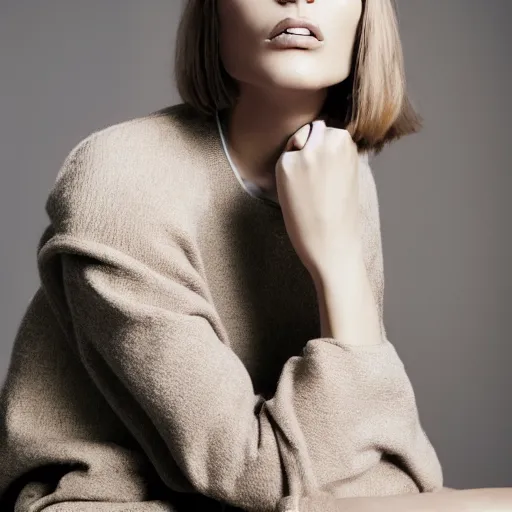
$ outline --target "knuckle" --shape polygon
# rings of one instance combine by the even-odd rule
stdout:
[[[302,152],[302,156],[303,162],[307,165],[311,165],[315,163],[316,159],[316,155],[314,151],[308,150],[310,151],[304,151]]]

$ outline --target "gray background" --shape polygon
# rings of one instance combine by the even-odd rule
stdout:
[[[388,334],[404,361],[416,392],[421,421],[438,452],[445,474],[445,485],[459,488],[512,486],[512,346],[510,332],[512,303],[511,168],[510,147],[511,35],[512,3],[508,0],[399,0],[399,13],[409,87],[413,101],[426,120],[424,130],[384,150],[373,162],[380,202],[386,282],[385,318]],[[43,205],[63,159],[73,146],[92,131],[181,101],[174,88],[172,69],[174,40],[180,5],[179,0],[89,0],[84,2],[64,0],[1,0],[0,5],[0,299],[0,378],[4,378],[17,326],[39,282],[36,265],[36,245],[48,220]]]

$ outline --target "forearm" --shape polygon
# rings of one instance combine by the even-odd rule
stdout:
[[[333,337],[352,345],[374,345],[382,342],[379,317],[377,308],[362,256],[360,250],[356,248],[350,253],[339,259],[335,266],[324,267],[313,275],[313,279],[317,293],[322,337]]]
[[[286,510],[294,512],[436,512],[440,511],[447,512],[498,512],[505,511],[510,512],[512,508],[512,488],[500,488],[456,489],[444,488],[440,491],[417,494],[405,494],[386,496],[343,498],[336,498],[326,495],[304,496],[299,499],[298,507],[294,505],[292,500],[282,502],[276,512],[282,512]]]

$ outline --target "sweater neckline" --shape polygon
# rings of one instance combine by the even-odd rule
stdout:
[[[224,132],[225,127],[225,122],[222,118],[220,109],[215,111],[216,131],[216,135],[220,141],[222,146],[222,152],[230,168],[231,174],[235,176],[237,181],[240,185],[239,189],[246,197],[249,196],[254,202],[265,206],[269,206],[273,209],[281,210],[280,204],[265,194],[259,186],[249,180],[242,178],[229,153],[226,138]],[[359,162],[364,164],[369,165],[369,154],[367,151],[359,152]]]
[[[217,134],[221,142],[224,154],[228,162],[232,172],[236,178],[243,192],[258,202],[272,207],[273,208],[281,209],[280,204],[267,196],[259,186],[249,180],[243,178],[240,174],[230,155],[227,145],[226,137],[224,133],[225,123],[221,120],[221,116],[219,110],[216,110],[215,115],[217,131]]]

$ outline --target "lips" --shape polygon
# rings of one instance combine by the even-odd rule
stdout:
[[[314,50],[322,47],[324,43],[313,36],[298,35],[294,34],[282,33],[266,41],[269,46],[276,49],[295,49]]]
[[[312,34],[317,40],[321,41],[325,40],[323,34],[319,26],[311,21],[304,18],[293,18],[289,17],[280,21],[272,30],[269,35],[270,40],[279,35],[283,33],[286,29],[291,28],[306,28],[310,30]]]

